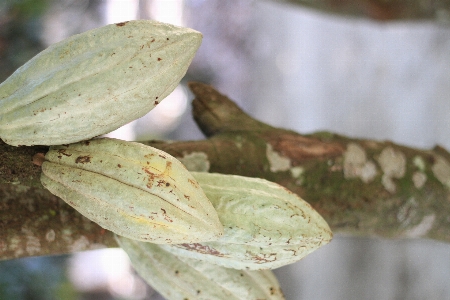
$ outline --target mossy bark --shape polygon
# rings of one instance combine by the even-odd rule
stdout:
[[[233,174],[263,178],[276,182],[288,188],[310,203],[327,221],[334,232],[362,236],[375,236],[387,238],[428,238],[450,242],[450,154],[440,146],[430,150],[413,149],[388,142],[354,139],[324,132],[308,135],[301,135],[293,131],[272,127],[253,119],[237,107],[232,101],[209,86],[199,83],[191,83],[190,87],[196,97],[193,101],[193,114],[197,123],[206,136],[206,140],[179,142],[148,141],[147,144],[165,151],[178,158],[191,170]],[[44,190],[39,181],[39,159],[49,149],[45,147],[13,147],[0,143],[0,154],[3,159],[0,164],[0,192],[2,196],[0,203],[0,213],[2,224],[0,235],[0,259],[39,255],[58,254],[101,247],[116,247],[112,234],[86,219],[61,200]]]

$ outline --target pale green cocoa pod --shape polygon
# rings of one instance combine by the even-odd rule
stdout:
[[[275,275],[269,270],[253,271],[230,269],[194,259],[176,256],[164,250],[158,244],[146,243],[115,236],[118,242],[128,255],[134,268],[147,282],[168,300],[202,299],[207,300],[278,300],[285,299]]]
[[[222,235],[223,229],[216,212],[195,179],[178,160],[166,153],[155,148],[137,143],[105,138],[61,146],[52,146],[46,156],[42,168],[41,183],[51,192],[64,200],[83,215],[105,228],[118,234],[129,238],[157,243],[178,243],[215,240]]]
[[[261,269],[271,269],[295,262],[332,240],[332,233],[326,221],[306,202],[295,194],[281,186],[263,179],[229,175],[191,172],[200,184],[201,187],[214,206],[224,227],[224,236],[216,241],[201,243],[187,243],[164,246],[165,249],[179,256],[189,257],[231,268],[256,270]]]
[[[138,20],[109,25],[79,34],[48,47],[21,67],[0,85],[0,138],[10,145],[56,145],[77,142],[107,133],[147,113],[172,92],[184,75],[201,43],[202,36],[199,32],[189,29],[147,20]]]

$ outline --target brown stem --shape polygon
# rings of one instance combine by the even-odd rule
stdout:
[[[286,2],[308,7],[322,11],[327,12],[356,17],[363,17],[381,21],[408,20],[435,20],[441,22],[446,22],[450,21],[450,0],[427,1],[413,0],[392,1],[378,0],[318,0],[314,1],[296,0],[283,0]]]
[[[440,146],[430,150],[422,150],[405,147],[389,142],[353,139],[329,133],[318,133],[306,136],[288,130],[272,127],[255,120],[240,110],[232,101],[209,86],[199,83],[191,83],[190,87],[196,96],[193,102],[195,120],[208,138],[200,141],[175,142],[171,143],[152,141],[147,144],[165,151],[178,158],[191,170],[223,173],[265,178],[283,185],[296,193],[313,205],[327,221],[334,232],[362,236],[378,236],[388,238],[429,238],[450,242],[450,154]],[[0,164],[0,191],[1,195],[0,214],[2,225],[0,236],[0,258],[5,259],[27,256],[64,253],[104,246],[116,246],[111,233],[84,218],[63,202],[43,189],[39,182],[40,168],[33,163],[33,155],[47,151],[45,147],[11,147],[2,143],[0,147],[3,159]],[[34,186],[29,189],[24,184]]]

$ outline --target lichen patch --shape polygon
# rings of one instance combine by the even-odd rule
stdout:
[[[71,229],[66,228],[61,230],[61,236],[64,242],[68,244],[71,244],[73,240],[72,235],[73,233]]]
[[[382,183],[386,190],[391,193],[396,193],[396,185],[392,178],[401,178],[405,175],[406,171],[406,159],[405,155],[401,152],[389,146],[383,149],[378,158],[378,162],[383,172]]]
[[[444,185],[448,188],[450,188],[450,164],[447,160],[442,157],[437,155],[435,158],[435,161],[431,169],[435,177]]]
[[[241,135],[237,135],[235,138],[235,144],[238,149],[241,150],[243,146],[243,139]]]
[[[17,185],[16,188],[16,192],[19,193],[26,193],[30,188],[29,186],[21,185]]]
[[[190,171],[205,172],[208,172],[210,168],[210,164],[207,153],[202,152],[192,152],[188,154],[184,154],[184,156],[180,158],[180,157],[176,158]]]
[[[32,231],[24,227],[23,226],[22,231],[26,237],[26,244],[25,251],[31,256],[41,252],[41,244],[39,238],[34,235]]]
[[[423,187],[427,180],[427,175],[423,172],[419,171],[415,171],[412,176],[412,180],[414,184],[414,185],[417,189],[421,189]]]
[[[49,242],[53,242],[55,240],[56,234],[54,230],[52,229],[50,229],[46,232],[45,237],[46,241]]]
[[[364,183],[368,183],[372,181],[373,181],[377,174],[377,171],[375,163],[371,161],[367,161],[360,170],[359,176]]]
[[[40,239],[34,236],[27,236],[26,248],[26,252],[31,256],[40,253],[41,249]]]
[[[416,217],[417,213],[418,204],[414,197],[412,197],[408,199],[405,204],[401,206],[397,214],[397,220],[401,223],[400,227],[403,228],[408,226],[415,217]]]
[[[60,220],[62,224],[64,224],[68,222],[69,220],[69,212],[65,211],[67,210],[60,209],[59,212]]]
[[[385,174],[383,174],[381,182],[385,189],[389,192],[393,194],[396,192],[396,187],[395,183],[391,177]]]
[[[88,218],[82,215],[81,218],[83,229],[87,230],[85,231],[90,231],[94,225],[95,223]]]
[[[89,250],[94,250],[108,248],[106,245],[99,243],[92,243],[91,245],[90,243]]]
[[[434,214],[432,214],[424,217],[420,223],[412,228],[406,231],[406,236],[412,238],[417,238],[425,236],[432,228],[434,224],[436,218]]]
[[[422,157],[417,155],[413,159],[413,163],[420,171],[424,172],[425,170],[426,165],[425,162]]]
[[[16,250],[20,249],[21,238],[18,236],[13,236],[9,241],[9,249],[13,251],[18,251]]]
[[[75,252],[85,250],[89,248],[89,244],[90,244],[89,240],[83,235],[82,235],[77,239],[72,243],[72,244],[68,246],[70,252]]]
[[[349,143],[345,152],[344,153],[344,160],[343,167],[344,177],[347,179],[355,178],[359,178],[365,183],[369,183],[374,180],[377,174],[377,169],[375,163],[367,159],[366,153],[364,149],[359,145],[355,143]]]
[[[291,167],[291,160],[288,158],[283,156],[279,153],[274,150],[271,144],[267,144],[266,151],[266,156],[269,162],[270,171],[273,172],[279,172],[288,171]]]
[[[6,251],[8,247],[7,248],[7,243],[2,239],[0,239],[0,253],[4,252]]]
[[[19,203],[21,204],[28,209],[29,212],[34,212],[35,210],[35,202],[33,198],[25,198],[27,197],[19,199]]]
[[[389,146],[382,150],[378,159],[378,161],[383,172],[386,175],[393,178],[401,178],[405,175],[406,169],[406,159],[405,155],[401,152]]]
[[[365,163],[367,159],[365,151],[361,146],[355,143],[349,143],[346,150],[344,154],[344,164],[351,165],[361,165]]]
[[[298,167],[294,167],[290,168],[290,171],[293,178],[298,178],[303,174],[304,170],[304,168],[297,166]]]
[[[292,178],[296,179],[295,180],[295,184],[299,186],[303,184],[304,178],[303,174],[304,174],[305,169],[303,167],[297,166],[295,167],[293,167],[289,170],[291,174]]]

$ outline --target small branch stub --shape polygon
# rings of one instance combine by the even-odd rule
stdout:
[[[38,166],[42,166],[42,164],[45,160],[45,154],[43,153],[37,153],[33,156],[32,160],[33,164],[37,165]]]

